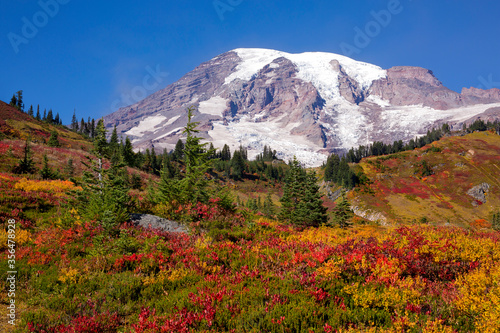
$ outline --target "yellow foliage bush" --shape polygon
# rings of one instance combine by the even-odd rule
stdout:
[[[48,180],[42,181],[34,180],[30,180],[23,178],[14,185],[14,189],[20,189],[26,192],[44,192],[53,193],[59,196],[70,190],[77,189],[82,189],[79,187],[75,187],[74,183],[70,181],[54,180]]]
[[[73,268],[65,268],[61,269],[61,274],[58,279],[60,281],[63,283],[67,282],[72,283],[76,283],[78,280],[78,270]]]
[[[469,316],[476,318],[476,332],[500,332],[500,265],[488,263],[481,266],[477,269],[457,279],[456,284],[459,293],[459,297],[455,302],[456,307]]]
[[[15,238],[11,238],[14,242],[15,240],[16,245],[22,245],[30,241],[31,240],[29,231],[22,229],[16,228],[15,231]],[[6,230],[2,229],[0,231],[0,251],[1,251],[7,248],[8,242],[8,237],[9,233]]]

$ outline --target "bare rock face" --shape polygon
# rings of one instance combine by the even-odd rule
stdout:
[[[482,184],[475,186],[469,190],[467,192],[468,195],[474,198],[478,202],[474,201],[472,205],[476,206],[479,204],[476,202],[485,203],[486,203],[486,196],[489,191],[490,187],[491,186],[487,183],[482,183]]]
[[[472,87],[470,88],[463,88],[461,94],[463,99],[470,105],[474,104],[487,103],[494,103],[500,99],[500,89],[494,88],[486,90],[479,89]]]
[[[432,71],[423,68],[415,67],[400,66],[387,69],[387,78],[382,79],[374,82],[369,93],[379,96],[383,99],[388,101],[393,105],[401,106],[408,105],[424,105],[439,110],[444,110],[463,105],[460,94],[454,92],[443,86],[441,82],[435,77]]]
[[[340,64],[338,60],[332,60],[331,63],[332,67],[339,73],[339,85],[340,95],[345,98],[348,102],[359,105],[363,101],[365,97],[364,92],[359,86],[358,82],[351,78],[345,71]]]

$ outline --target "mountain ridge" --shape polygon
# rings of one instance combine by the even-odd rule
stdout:
[[[285,159],[295,155],[308,166],[320,165],[330,152],[344,152],[350,148],[375,141],[409,140],[446,121],[454,128],[483,116],[493,119],[499,118],[500,93],[498,89],[482,90],[474,88],[464,88],[461,93],[454,92],[444,86],[430,70],[418,67],[398,66],[385,70],[377,66],[330,53],[312,52],[296,54],[264,49],[234,49],[203,63],[174,83],[133,105],[120,109],[104,118],[108,128],[116,125],[118,132],[131,137],[136,149],[157,148],[171,150],[182,135],[182,129],[187,120],[186,107],[197,106],[194,120],[200,122],[200,135],[220,148],[226,143],[235,150],[240,144],[249,149],[249,157],[256,156],[266,144],[280,152]]]

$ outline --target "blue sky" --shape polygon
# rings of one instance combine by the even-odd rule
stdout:
[[[419,66],[431,69],[446,86],[457,91],[464,87],[500,88],[500,20],[500,1],[430,0],[357,0],[344,1],[284,0],[273,1],[241,0],[122,1],[82,0],[2,0],[0,14],[0,99],[8,103],[13,93],[23,89],[26,107],[32,104],[58,112],[65,123],[69,123],[75,108],[78,117],[101,117],[132,101],[165,87],[201,63],[223,52],[240,47],[270,48],[290,52],[322,51],[348,55],[357,60],[369,62],[385,68],[401,65]]]

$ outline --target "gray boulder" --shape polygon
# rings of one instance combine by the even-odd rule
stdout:
[[[138,226],[145,228],[159,229],[163,231],[169,232],[184,233],[188,233],[189,229],[185,226],[180,224],[177,222],[156,216],[148,214],[130,214],[130,221],[133,225]]]

